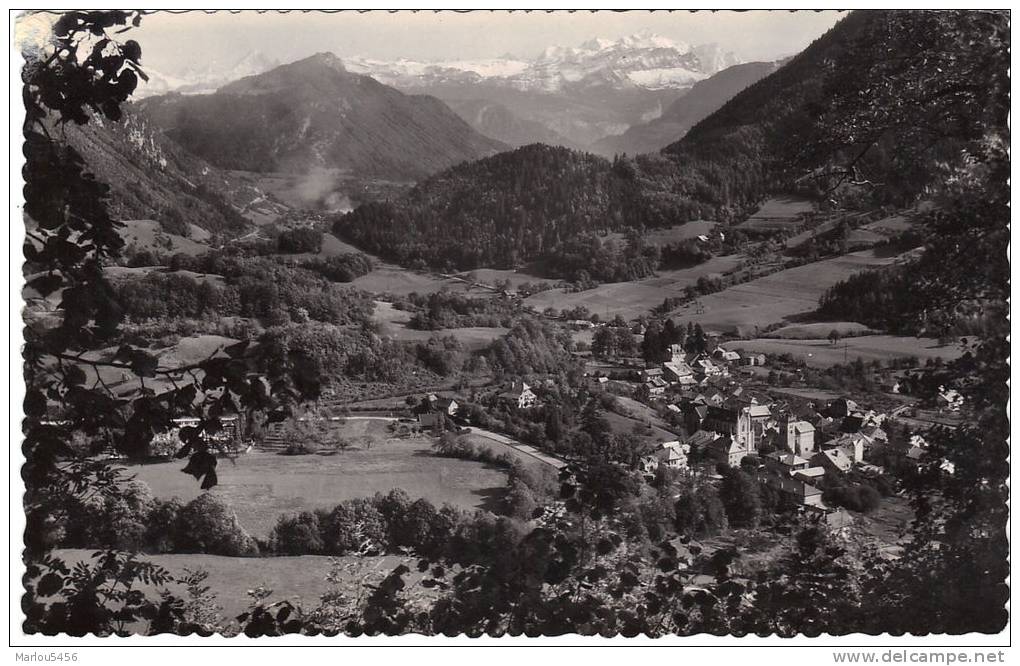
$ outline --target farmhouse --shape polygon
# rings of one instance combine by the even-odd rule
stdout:
[[[726,362],[736,362],[740,360],[740,356],[737,352],[728,350],[722,347],[717,347],[713,352],[713,357]]]
[[[660,397],[664,395],[667,387],[669,386],[668,382],[660,376],[653,376],[644,382],[644,385],[647,389],[650,396],[656,397]]]
[[[963,397],[954,389],[948,389],[940,386],[938,394],[936,397],[936,405],[940,411],[959,411],[963,403]]]
[[[856,433],[852,434],[846,434],[830,442],[826,448],[835,448],[840,450],[855,463],[859,463],[863,462],[865,453],[869,443],[867,438],[861,434]]]
[[[763,475],[763,479],[767,485],[789,496],[800,505],[820,507],[824,506],[822,499],[822,491],[813,485],[801,479],[788,476],[767,473]]]
[[[421,425],[427,427],[438,427],[444,423],[447,418],[451,418],[455,416],[459,407],[458,403],[452,398],[440,398],[433,394],[429,394],[423,398],[419,404],[413,411]]]
[[[722,368],[715,364],[706,356],[702,355],[702,356],[697,357],[691,365],[698,376],[705,378],[721,375],[723,372]]]
[[[756,353],[758,354],[749,354],[740,358],[740,365],[747,366],[764,366],[766,362],[766,358],[764,354]]]
[[[794,454],[777,451],[764,456],[764,461],[767,468],[775,473],[784,474],[788,476],[799,470],[803,470],[809,468],[810,464],[808,460]]]
[[[518,382],[514,381],[508,390],[499,394],[498,400],[505,405],[512,406],[521,409],[525,409],[533,407],[537,404],[537,397],[528,384],[522,381]]]
[[[853,461],[847,456],[845,452],[838,448],[836,449],[828,449],[815,454],[810,460],[812,465],[824,468],[827,473],[835,473],[840,474],[848,472],[853,465]]]
[[[659,449],[641,459],[642,470],[646,473],[654,472],[658,467],[663,466],[676,470],[683,470],[688,468],[688,456],[691,449],[690,444],[682,444],[678,441],[662,442]]]

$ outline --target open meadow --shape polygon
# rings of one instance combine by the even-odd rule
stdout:
[[[361,447],[335,453],[292,456],[257,451],[231,459],[221,459],[217,468],[219,485],[210,492],[220,495],[237,514],[243,527],[254,535],[266,536],[282,514],[321,508],[330,509],[343,500],[364,497],[402,487],[412,498],[426,498],[438,506],[447,503],[465,509],[494,508],[503,496],[506,479],[506,473],[496,466],[478,462],[436,456],[431,453],[432,437],[395,438],[388,431],[386,421],[353,419],[341,427],[341,435],[359,442]],[[150,487],[155,496],[166,498],[176,496],[188,502],[201,492],[194,478],[181,472],[184,462],[173,461],[129,466],[128,471]]]
[[[699,322],[706,330],[735,333],[739,335],[753,335],[758,331],[778,322],[788,321],[792,318],[817,310],[819,299],[827,289],[856,273],[893,264],[899,260],[899,256],[881,256],[872,250],[866,250],[835,258],[811,263],[784,270],[701,297],[699,301],[702,311],[693,303],[688,303],[671,313],[674,320]]]
[[[635,281],[603,284],[595,288],[579,292],[572,292],[559,289],[548,290],[525,299],[524,303],[539,312],[550,306],[560,310],[581,305],[603,318],[611,318],[617,314],[629,319],[649,314],[651,309],[659,305],[668,297],[682,297],[685,288],[695,284],[700,277],[714,278],[735,269],[742,259],[738,254],[713,258],[697,266],[691,268],[656,272],[655,276]]]
[[[795,324],[785,326],[770,332],[764,337],[786,339],[816,340],[826,338],[834,330],[842,337],[852,337],[879,333],[858,322],[813,322],[815,323]]]
[[[420,330],[409,328],[407,324],[411,317],[410,313],[394,308],[392,304],[384,301],[376,301],[376,307],[374,313],[374,319],[382,325],[382,334],[395,340],[404,341],[424,342],[433,337],[440,337],[453,336],[467,349],[471,351],[477,351],[486,347],[493,341],[507,333],[508,329],[500,327],[467,327],[451,329],[427,330]]]
[[[166,232],[161,229],[159,221],[144,219],[123,221],[120,234],[128,247],[133,246],[140,250],[158,251],[170,254],[182,253],[194,256],[204,253],[211,248],[203,242],[208,239],[210,233],[194,225],[190,225],[191,237],[186,237]]]
[[[766,200],[755,213],[737,227],[744,230],[761,231],[770,231],[787,229],[799,225],[802,216],[814,210],[814,204],[810,201],[796,197],[778,196]]]
[[[897,358],[916,357],[922,363],[930,359],[941,358],[945,361],[953,360],[962,355],[961,346],[952,344],[942,345],[936,339],[883,335],[863,335],[844,338],[833,344],[829,339],[778,339],[764,338],[734,341],[722,345],[728,348],[763,353],[767,355],[789,354],[804,361],[808,366],[822,368],[853,361],[860,357],[865,363],[877,360],[886,361]]]

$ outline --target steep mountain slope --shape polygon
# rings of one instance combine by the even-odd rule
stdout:
[[[736,94],[773,72],[780,66],[777,62],[753,62],[732,66],[694,84],[689,92],[665,109],[661,116],[646,123],[632,126],[621,135],[608,136],[591,145],[594,152],[608,156],[625,153],[632,154],[656,151],[678,140],[696,124],[720,108]]]
[[[1002,55],[975,47],[975,43],[997,35],[999,15],[979,12],[855,11],[776,72],[749,87],[691,129],[682,139],[662,150],[682,168],[680,186],[690,191],[709,188],[731,203],[744,207],[776,191],[796,192],[850,206],[908,205],[922,195],[933,180],[945,175],[946,165],[958,161],[965,143],[982,134],[988,126],[1004,126],[1009,104],[1002,101]]]
[[[440,101],[429,96],[405,95],[366,76],[349,73],[333,54],[321,54],[225,85],[214,94],[189,96],[171,95],[146,99],[138,103],[140,110],[182,147],[222,168],[262,172],[275,171],[299,173],[318,168],[340,168],[356,175],[395,179],[417,179],[465,160],[475,159],[506,147],[502,144],[477,133]]]
[[[144,118],[128,109],[121,123],[103,123],[97,118],[87,126],[67,125],[57,132],[82,155],[90,172],[100,181],[110,186],[111,212],[118,219],[156,219],[165,231],[184,236],[190,235],[191,225],[229,237],[240,235],[250,224],[244,213],[257,208],[265,214],[276,215],[284,212],[284,207],[266,198],[265,194],[245,178],[218,169],[201,159],[183,150],[165,137]]]
[[[502,142],[512,147],[519,147],[534,143],[540,143],[575,148],[580,147],[539,122],[520,118],[503,105],[480,99],[468,99],[466,100],[446,100],[447,105],[479,133]]]

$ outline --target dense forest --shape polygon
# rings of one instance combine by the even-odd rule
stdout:
[[[404,197],[390,202],[366,204],[334,221],[333,232],[370,252],[405,265],[440,268],[514,267],[533,260],[548,259],[570,251],[567,245],[581,236],[628,228],[663,227],[694,219],[709,211],[661,186],[668,164],[661,158],[650,156],[612,161],[564,148],[536,144],[456,167],[423,181]]]

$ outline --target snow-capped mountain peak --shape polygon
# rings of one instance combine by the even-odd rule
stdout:
[[[214,61],[184,68],[176,71],[164,71],[147,67],[143,67],[150,80],[136,90],[135,97],[140,98],[172,92],[190,94],[209,93],[228,83],[247,77],[263,73],[279,66],[280,62],[260,51],[254,50],[246,53],[236,60],[226,62]]]
[[[519,90],[557,92],[569,87],[605,87],[617,89],[642,88],[653,90],[684,88],[740,61],[737,57],[714,44],[692,46],[649,31],[643,31],[614,39],[594,37],[576,46],[551,45],[532,59],[507,57],[432,61],[404,58],[388,61],[356,56],[343,58],[343,66],[350,72],[372,76],[382,83],[400,88],[418,88],[444,84],[484,84],[510,87]],[[150,84],[139,89],[138,97],[175,91],[186,93],[210,92],[232,81],[265,72],[280,64],[260,51],[253,51],[230,63],[213,62],[178,71],[155,73]]]

